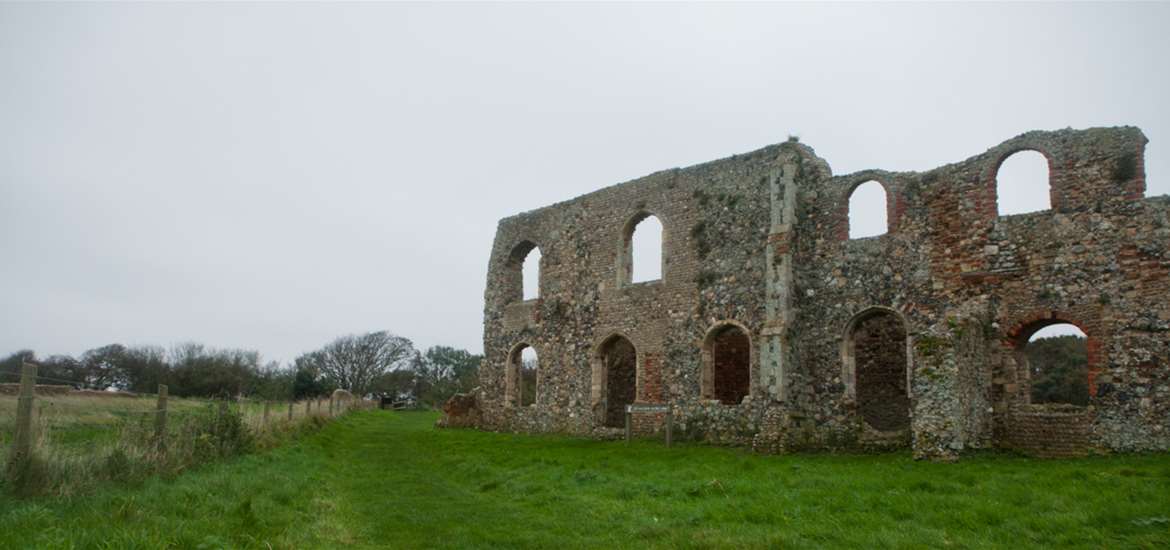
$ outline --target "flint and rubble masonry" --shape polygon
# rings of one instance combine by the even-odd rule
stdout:
[[[1028,132],[963,161],[924,172],[865,171],[837,177],[811,147],[792,141],[688,168],[667,170],[500,221],[494,242],[485,293],[484,361],[475,398],[475,425],[484,429],[616,437],[613,412],[625,391],[609,391],[609,367],[628,341],[635,349],[634,403],[672,403],[677,429],[688,437],[775,452],[803,449],[860,449],[910,445],[917,457],[949,460],[970,449],[1005,446],[1059,457],[1098,451],[1167,450],[1170,441],[1170,197],[1145,198],[1144,135],[1135,127]],[[1077,410],[1050,411],[1030,403],[1027,365],[1020,351],[1034,331],[1057,322],[1075,323],[1088,337],[1090,405]],[[1030,214],[998,216],[995,175],[1004,158],[1023,149],[1037,151],[1049,162],[1051,209]],[[859,183],[877,180],[887,192],[888,233],[872,238],[848,239],[849,196]],[[630,284],[630,236],[636,224],[651,214],[663,224],[662,279]],[[539,356],[536,402],[522,407],[515,395],[519,348],[533,346]],[[740,380],[736,373],[715,375],[716,357],[743,357],[748,393],[737,403],[726,403],[719,380]],[[521,263],[534,247],[541,251],[539,299],[521,300]],[[749,342],[749,353],[717,352],[720,333],[741,330]],[[664,414],[634,415],[634,429],[645,434],[662,429]]]

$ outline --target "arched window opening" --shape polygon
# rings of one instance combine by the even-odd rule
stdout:
[[[709,386],[705,392],[707,398],[715,399],[726,405],[739,405],[745,397],[749,395],[751,378],[750,371],[751,349],[750,338],[744,330],[735,325],[727,324],[716,329],[707,338],[707,364]]]
[[[633,283],[653,281],[662,279],[663,254],[663,236],[664,232],[662,223],[656,216],[649,214],[643,214],[632,221],[625,239],[625,259],[624,274],[627,282]]]
[[[523,260],[522,275],[522,300],[531,300],[539,297],[540,287],[540,270],[542,255],[539,248],[533,248]]]
[[[849,352],[845,361],[852,361],[852,369],[857,407],[864,422],[878,431],[894,431],[907,428],[910,423],[910,407],[907,380],[908,365],[907,346],[907,334],[904,324],[898,315],[890,311],[878,310],[855,322],[848,337]]]
[[[626,406],[636,401],[636,350],[629,340],[621,336],[613,336],[601,347],[600,356],[603,380],[602,384],[605,397],[605,408],[604,425],[610,427],[622,427],[624,423]]]
[[[1023,348],[1022,358],[1026,363],[1030,386],[1030,397],[1033,404],[1056,403],[1083,406],[1089,405],[1087,339],[1083,331],[1070,323],[1058,323],[1041,328],[1032,334]]]
[[[1041,153],[1031,150],[1024,150],[1010,155],[1001,162],[996,174],[996,190],[998,211],[999,215],[1014,215],[1051,209],[1049,165],[1047,158]]]
[[[854,239],[877,236],[884,234],[888,231],[887,206],[887,193],[882,184],[874,180],[870,180],[855,187],[849,197],[848,215],[849,233],[849,238]]]
[[[519,402],[521,406],[527,406],[536,403],[538,372],[538,357],[535,350],[529,346],[525,346],[518,354],[519,365],[520,395]]]
[[[533,242],[525,240],[516,245],[512,250],[507,260],[503,274],[504,282],[504,297],[508,303],[524,300],[531,300],[539,297],[542,256],[539,248]]]
[[[514,348],[508,358],[505,379],[505,406],[527,406],[536,403],[538,375],[538,358],[535,350],[529,344],[523,343]]]

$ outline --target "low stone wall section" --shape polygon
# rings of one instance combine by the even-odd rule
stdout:
[[[1032,405],[1012,409],[1006,424],[1007,431],[1003,442],[1004,446],[1031,456],[1046,458],[1067,458],[1085,456],[1091,451],[1091,423],[1089,411],[1085,408],[1066,405]]]

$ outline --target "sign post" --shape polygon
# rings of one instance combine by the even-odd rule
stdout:
[[[632,428],[631,415],[637,413],[666,413],[665,440],[666,445],[669,449],[672,443],[673,417],[672,405],[667,404],[631,404],[626,406],[625,423],[625,439],[628,444],[632,438]]]

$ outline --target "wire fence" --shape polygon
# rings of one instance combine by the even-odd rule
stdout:
[[[150,395],[78,390],[78,382],[37,375],[35,365],[25,363],[18,383],[6,384],[0,378],[0,460],[6,467],[0,483],[19,493],[70,494],[99,481],[138,478],[157,473],[177,473],[197,464],[278,444],[286,435],[356,409],[370,407],[373,403],[357,399],[342,390],[327,398],[295,401],[275,401],[244,399],[207,400],[169,397],[166,385],[160,385],[158,394]]]

